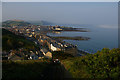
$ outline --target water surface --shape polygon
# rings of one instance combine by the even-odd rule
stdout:
[[[69,43],[71,43],[75,45],[77,45],[79,50],[83,50],[87,51],[91,53],[93,53],[97,52],[97,51],[102,49],[103,48],[110,48],[110,49],[114,48],[118,48],[118,29],[116,28],[104,28],[93,26],[94,27],[90,26],[91,27],[86,26],[88,27],[83,27],[89,30],[91,31],[89,32],[72,32],[68,31],[70,32],[66,31],[59,34],[49,33],[48,34],[48,35],[53,36],[67,36],[72,37],[77,36],[90,37],[91,39],[87,41],[83,41],[71,40],[63,40]],[[80,27],[81,26],[76,26],[72,25],[72,27],[75,27],[82,28],[82,26]]]

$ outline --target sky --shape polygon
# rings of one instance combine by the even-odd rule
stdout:
[[[2,19],[3,21],[11,19],[18,19],[28,21],[38,21],[42,20],[56,23],[69,24],[94,24],[105,25],[101,27],[104,27],[106,25],[117,25],[118,17],[118,3],[116,2],[3,2],[2,5]]]
[[[118,2],[120,0],[0,0],[3,2]]]

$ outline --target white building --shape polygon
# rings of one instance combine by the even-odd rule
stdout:
[[[37,29],[40,30],[40,28]]]
[[[57,51],[57,48],[55,47],[51,44],[51,50],[53,51]]]
[[[60,28],[55,28],[55,30],[63,30]]]

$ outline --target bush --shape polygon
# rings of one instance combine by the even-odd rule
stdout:
[[[71,60],[65,59],[67,60],[63,60],[64,65],[69,68],[67,69],[71,71],[70,72],[74,75],[73,76],[81,78],[116,78],[120,78],[120,49],[115,49],[115,48],[111,50],[107,48],[103,48],[102,50],[97,52],[98,53],[93,54],[89,54],[85,56],[74,58]],[[72,62],[70,64],[66,63],[66,61]],[[77,72],[77,71],[83,71],[78,73]],[[87,77],[84,75],[89,75]],[[75,71],[72,71],[73,70]],[[83,73],[84,71],[84,74]]]

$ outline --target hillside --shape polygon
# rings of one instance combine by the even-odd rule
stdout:
[[[61,53],[58,54],[60,55],[54,55],[54,57],[60,58],[61,62],[61,64],[56,64],[52,62],[52,61],[48,59],[34,60],[30,60],[12,61],[8,60],[2,61],[3,67],[3,80],[14,79],[14,80],[31,79],[49,80],[62,80],[66,79],[71,80],[91,79],[99,79],[99,78],[111,80],[111,79],[118,80],[120,77],[120,49],[114,49],[110,50],[106,48],[103,49],[94,54],[87,54],[86,56],[74,57],[69,56],[67,59],[67,55],[66,55],[61,56],[63,54]],[[62,56],[63,58],[61,58]],[[12,71],[12,75],[11,73]]]
[[[2,61],[2,68],[3,66],[2,71],[2,80],[28,80],[29,79],[30,80],[41,79],[45,76],[43,76],[43,72],[49,64],[47,61],[43,60],[40,61],[40,60],[35,61],[37,60],[32,61],[34,60],[26,60],[20,61],[16,61],[4,60],[6,61]]]
[[[103,50],[96,52],[98,53],[92,54],[88,54],[85,56],[78,57],[66,59],[64,60],[62,60],[62,62],[66,68],[73,76],[73,77],[78,79],[81,78],[104,78],[106,79],[115,78],[116,80],[120,78],[120,49],[114,49],[110,50],[106,48],[101,49]]]
[[[22,36],[16,35],[13,33],[5,29],[2,29],[2,42],[3,46],[2,44],[2,50],[5,51],[16,50],[20,48],[26,48],[26,51],[31,50],[39,49],[38,48],[36,44],[35,46],[35,43],[26,39]]]
[[[3,22],[2,23],[2,27],[6,27],[17,26],[26,26],[30,25],[30,23],[20,20],[8,20]]]
[[[45,60],[46,59],[42,60],[30,60],[14,61],[7,60],[5,61],[1,61],[3,62],[2,65],[3,65],[2,68],[3,66],[2,71],[2,80],[67,80],[65,79],[71,80],[72,77],[70,73],[69,75],[69,72],[65,69],[63,65],[58,64],[54,64],[49,60]]]
[[[53,25],[54,23],[46,21],[42,21],[44,20],[40,21],[27,21],[30,22],[31,24],[38,25]]]

